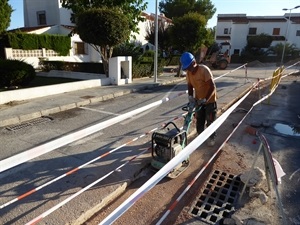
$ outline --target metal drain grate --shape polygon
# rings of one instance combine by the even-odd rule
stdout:
[[[210,179],[206,182],[206,186],[202,194],[195,199],[191,208],[188,213],[200,220],[204,221],[205,223],[217,225],[225,218],[229,218],[235,209],[234,206],[238,197],[238,193],[241,182],[239,177],[237,176],[225,173],[218,170],[215,170]]]
[[[26,128],[27,127],[33,126],[34,125],[43,123],[48,122],[53,120],[53,118],[46,116],[44,116],[31,120],[14,125],[8,126],[5,128],[11,131],[15,131]]]

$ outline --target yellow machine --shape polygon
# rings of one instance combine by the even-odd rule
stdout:
[[[209,48],[205,47],[201,48],[200,58],[199,62],[216,69],[226,69],[231,60],[230,52],[231,48],[231,46],[229,42],[223,42],[221,43],[217,43]]]

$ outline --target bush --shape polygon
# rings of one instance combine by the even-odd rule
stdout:
[[[6,87],[15,86],[19,86],[19,85],[23,86],[28,84],[35,78],[36,74],[35,70],[33,66],[22,61],[16,60],[0,60],[0,86],[8,86]]]
[[[151,64],[142,64],[134,62],[132,64],[132,78],[134,78],[149,77],[153,76],[153,67],[152,69],[153,65]]]
[[[154,75],[154,62],[148,62],[142,61],[144,62],[133,62],[132,67],[132,77],[135,78],[146,77],[150,77]],[[158,75],[161,73],[163,73],[163,69],[166,64],[166,60],[161,58],[158,58],[158,66],[157,64],[158,70]]]
[[[141,46],[139,45],[135,45],[135,43],[130,43],[126,42],[126,43],[118,45],[119,46],[114,47],[114,49],[112,57],[121,56],[131,56],[133,61],[137,60],[141,57],[142,53],[141,50]]]
[[[1,35],[0,36],[0,54],[6,47],[10,47],[14,49],[18,49],[29,50],[45,48],[46,49],[51,49],[58,53],[62,56],[66,56],[69,55],[69,52],[71,48],[71,38],[67,36],[63,35],[43,34],[32,34],[24,33],[19,31],[17,32],[8,33]]]

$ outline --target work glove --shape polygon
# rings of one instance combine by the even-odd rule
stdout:
[[[197,100],[197,103],[198,105],[202,105],[206,103],[206,99],[204,98],[202,99]]]

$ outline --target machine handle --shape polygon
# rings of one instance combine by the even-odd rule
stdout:
[[[178,132],[180,132],[180,129],[176,126],[174,122],[170,121],[172,122],[168,122],[163,128],[164,129],[169,125],[171,124],[175,127]]]

